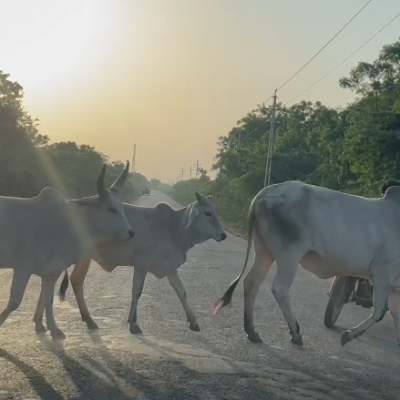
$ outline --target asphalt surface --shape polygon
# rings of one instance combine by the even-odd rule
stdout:
[[[342,399],[400,399],[400,350],[394,340],[394,329],[389,315],[362,336],[343,347],[339,344],[341,329],[356,325],[372,312],[355,305],[346,305],[337,323],[339,328],[333,331],[324,328],[323,319],[329,282],[321,280],[300,268],[291,291],[292,306],[303,334],[304,348],[298,348],[291,344],[287,325],[269,288],[275,272],[274,266],[257,296],[255,311],[255,326],[265,343],[256,345],[249,342],[243,330],[243,289],[241,283],[235,293],[232,306],[216,316],[211,315],[211,307],[237,275],[243,263],[246,241],[229,234],[226,242],[218,243],[210,241],[191,249],[187,263],[179,270],[190,303],[196,312],[201,332],[189,331],[181,304],[166,279],[159,280],[152,275],[148,275],[138,310],[138,322],[144,333],[139,336],[130,335],[126,321],[130,303],[133,268],[119,267],[112,273],[106,273],[93,262],[85,283],[85,292],[88,306],[100,329],[91,333],[81,321],[72,290],[68,289],[66,301],[61,304],[55,299],[55,319],[68,337],[64,342],[54,342],[49,335],[36,336],[32,320],[35,306],[39,295],[40,281],[36,276],[31,279],[22,305],[0,329],[0,399],[90,400],[148,399],[155,400],[205,400],[316,399],[321,400]],[[8,299],[12,271],[0,270],[0,307],[4,307]],[[164,200],[175,207],[180,207],[176,202],[157,192],[139,199],[137,204],[154,205]]]

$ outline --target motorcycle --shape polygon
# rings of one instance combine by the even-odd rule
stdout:
[[[336,322],[345,304],[352,302],[354,302],[364,308],[369,308],[373,307],[373,288],[372,281],[368,279],[344,276],[335,276],[328,293],[329,299],[325,312],[324,321],[325,327],[332,328]]]

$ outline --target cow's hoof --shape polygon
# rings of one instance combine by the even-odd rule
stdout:
[[[140,328],[137,324],[132,324],[129,329],[131,333],[132,334],[136,335],[137,334],[142,334],[142,330]]]
[[[47,332],[47,328],[42,324],[38,324],[35,326],[35,330],[37,334],[42,334]]]
[[[52,339],[53,338],[55,340],[65,340],[66,338],[65,334],[59,329],[57,329],[51,332]]]
[[[295,335],[293,335],[291,339],[291,343],[298,346],[303,346],[302,336],[299,334]]]
[[[345,331],[344,331],[341,336],[341,345],[343,346],[347,343],[351,341],[353,338],[353,332],[349,330]]]
[[[97,330],[98,328],[98,326],[95,321],[91,320],[87,321],[85,321],[87,326],[89,330]]]
[[[195,332],[200,332],[200,328],[197,322],[193,323],[190,323],[189,328],[191,330]]]
[[[253,333],[249,333],[247,337],[250,342],[255,343],[261,343],[263,342],[261,338],[257,332],[251,332]]]

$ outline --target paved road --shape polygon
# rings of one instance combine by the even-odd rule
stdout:
[[[235,294],[232,308],[217,316],[210,315],[211,306],[239,272],[244,258],[245,242],[230,234],[224,243],[208,242],[191,250],[186,264],[180,271],[190,302],[196,310],[202,332],[196,334],[188,329],[180,303],[167,281],[148,276],[139,307],[139,322],[143,330],[143,337],[130,336],[126,321],[130,300],[133,269],[120,266],[110,275],[93,264],[85,285],[88,306],[101,329],[90,333],[82,322],[71,289],[67,294],[67,301],[61,304],[55,299],[55,316],[68,338],[62,343],[54,343],[49,336],[38,337],[31,322],[41,283],[36,277],[31,280],[22,305],[0,329],[0,399],[90,400],[148,399],[155,400],[211,400],[216,399],[237,400],[288,399],[298,400],[365,399],[400,399],[400,352],[394,341],[394,332],[389,316],[363,336],[344,347],[340,347],[340,329],[332,332],[323,326],[323,317],[329,284],[300,269],[291,291],[293,307],[303,333],[304,349],[291,346],[287,325],[270,291],[274,267],[261,289],[256,304],[256,327],[265,342],[260,345],[251,344],[242,329],[243,291],[241,284]],[[349,304],[337,323],[344,327],[354,326],[368,315],[369,311]],[[0,308],[7,303],[11,275],[10,271],[0,271]],[[180,206],[159,192],[149,197],[140,197],[138,204],[153,205],[161,201],[168,201],[175,207]]]

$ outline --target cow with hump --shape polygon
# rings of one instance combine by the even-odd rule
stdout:
[[[46,324],[53,338],[62,339],[66,337],[55,322],[53,311],[53,301],[55,284],[61,273],[70,266],[87,258],[94,244],[114,238],[118,241],[127,241],[135,235],[124,213],[124,207],[117,193],[123,186],[129,172],[129,162],[125,169],[109,190],[104,185],[106,166],[104,164],[97,180],[97,195],[78,199],[65,200],[57,190],[48,187],[43,189],[37,197],[24,199],[20,198],[0,197],[0,268],[13,268],[13,276],[8,304],[0,314],[0,327],[8,316],[19,307],[29,280],[32,275],[41,276],[41,291],[34,317],[37,332],[47,332],[42,322],[44,310],[46,311]]]
[[[131,303],[128,320],[131,334],[142,333],[137,321],[137,305],[143,289],[146,275],[150,272],[160,279],[166,277],[177,295],[184,309],[189,326],[192,331],[200,331],[194,312],[188,303],[185,290],[178,274],[178,268],[186,262],[188,251],[197,244],[213,239],[218,242],[225,240],[227,236],[222,227],[219,220],[214,199],[210,196],[195,193],[196,201],[181,209],[174,209],[166,203],[160,203],[154,207],[142,207],[124,203],[126,216],[131,225],[135,227],[135,239],[130,243],[113,240],[94,246],[93,259],[106,271],[111,272],[118,266],[134,266],[134,272]],[[97,324],[93,321],[85,302],[83,288],[83,284],[90,265],[90,259],[75,265],[70,279],[83,320],[87,325],[89,329],[97,329]],[[68,274],[66,270],[60,289],[60,299],[63,300],[68,286]]]
[[[373,280],[374,309],[370,317],[356,326],[343,332],[341,339],[342,346],[362,334],[368,329],[384,317],[388,305],[394,324],[397,344],[400,344],[400,188],[397,181],[389,180],[381,187],[384,194],[381,198],[366,198],[296,181],[290,181],[265,187],[254,198],[250,206],[248,221],[248,245],[244,265],[239,275],[232,283],[221,299],[214,305],[214,314],[230,303],[235,289],[246,268],[252,244],[254,245],[255,257],[251,268],[244,280],[244,329],[251,342],[262,342],[254,327],[254,303],[259,289],[274,261],[276,261],[276,274],[272,284],[272,291],[287,322],[293,344],[299,345],[303,344],[298,323],[292,312],[289,296],[289,290],[295,277],[298,265],[322,279],[327,279],[338,275],[364,278]]]

